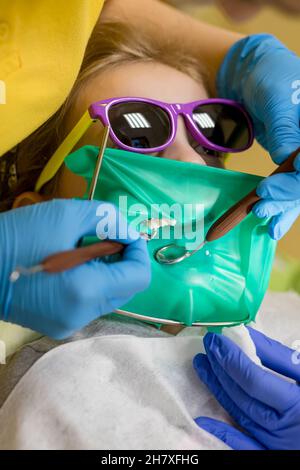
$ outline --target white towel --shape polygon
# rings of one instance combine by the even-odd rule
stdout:
[[[203,415],[230,422],[229,418],[197,377],[192,366],[192,359],[196,353],[204,351],[200,336],[185,336],[162,338],[140,338],[133,336],[107,336],[82,340],[57,347],[42,357],[22,378],[0,410],[0,449],[226,449],[224,444],[197,427],[192,418]],[[267,296],[257,322],[267,334],[291,346],[300,336],[300,297],[292,294],[280,294]],[[236,338],[249,356],[254,358],[255,352],[243,327],[231,331],[229,335]]]
[[[55,348],[38,360],[17,385],[0,410],[0,449],[212,449],[225,449],[225,445],[196,426],[192,418],[204,414],[226,419],[226,415],[196,376],[192,366],[192,357],[202,350],[202,343],[199,337],[141,338],[130,336],[108,336],[82,340]]]

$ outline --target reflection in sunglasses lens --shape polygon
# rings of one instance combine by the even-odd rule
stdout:
[[[117,138],[125,145],[129,147],[145,149],[160,147],[167,142],[171,134],[171,125],[169,116],[164,110],[157,106],[142,102],[126,102],[117,104],[111,106],[108,113],[110,124]]]
[[[193,111],[193,119],[199,130],[210,142],[221,147],[238,150],[244,149],[248,146],[250,138],[250,134],[248,122],[244,114],[237,108],[231,105],[212,103],[197,106]]]

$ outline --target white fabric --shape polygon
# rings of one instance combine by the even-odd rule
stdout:
[[[204,415],[228,421],[228,417],[197,377],[192,366],[192,357],[203,350],[201,338],[196,336],[186,336],[166,338],[139,338],[132,336],[112,336],[87,339],[61,346],[44,355],[23,377],[0,410],[0,449],[198,449],[225,449],[225,445],[196,426],[192,418]],[[290,345],[300,337],[300,297],[292,294],[279,294],[266,297],[257,326],[261,326],[270,335]]]
[[[40,359],[20,381],[0,411],[0,449],[188,449],[227,448],[222,443],[198,428],[192,419],[205,411],[224,419],[225,415],[195,375],[192,366],[192,357],[201,350],[201,338],[139,338],[132,336],[108,336],[82,340],[55,348]]]
[[[244,325],[240,325],[235,327],[229,328],[224,328],[221,333],[226,336],[236,343],[253,362],[261,366],[261,362],[256,353],[255,345],[252,340],[249,332]]]

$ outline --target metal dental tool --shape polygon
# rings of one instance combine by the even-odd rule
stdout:
[[[184,246],[180,246],[176,244],[170,244],[158,249],[155,254],[155,258],[158,263],[167,265],[171,265],[179,263],[192,256],[204,247],[209,242],[219,239],[225,235],[242,221],[251,211],[255,203],[259,202],[260,198],[256,193],[256,188],[239,201],[223,214],[210,228],[207,233],[204,241],[197,247],[193,250],[189,251]],[[278,167],[270,176],[275,174],[295,171],[293,163],[300,150],[300,146],[296,151],[291,154],[289,158]]]
[[[90,245],[56,253],[46,258],[39,264],[29,268],[18,267],[10,274],[10,282],[16,282],[21,275],[31,275],[39,272],[56,273],[62,272],[80,265],[99,257],[101,257],[119,253],[124,247],[121,243],[108,241],[101,241],[103,242],[95,243]]]
[[[89,191],[88,200],[93,200],[98,180],[99,174],[103,160],[104,153],[107,146],[107,143],[110,131],[110,126],[105,126],[104,130],[101,143],[99,149],[99,151],[95,168]]]

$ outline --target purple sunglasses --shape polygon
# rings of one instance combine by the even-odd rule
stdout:
[[[194,140],[206,149],[218,152],[241,152],[249,148],[253,144],[254,135],[252,122],[250,117],[243,107],[235,101],[223,99],[209,99],[196,101],[184,104],[170,104],[146,98],[126,97],[108,99],[94,103],[89,108],[89,113],[92,119],[99,119],[104,126],[109,126],[111,139],[119,148],[130,151],[142,153],[149,153],[162,151],[172,143],[176,136],[178,115],[182,115],[187,129]]]

